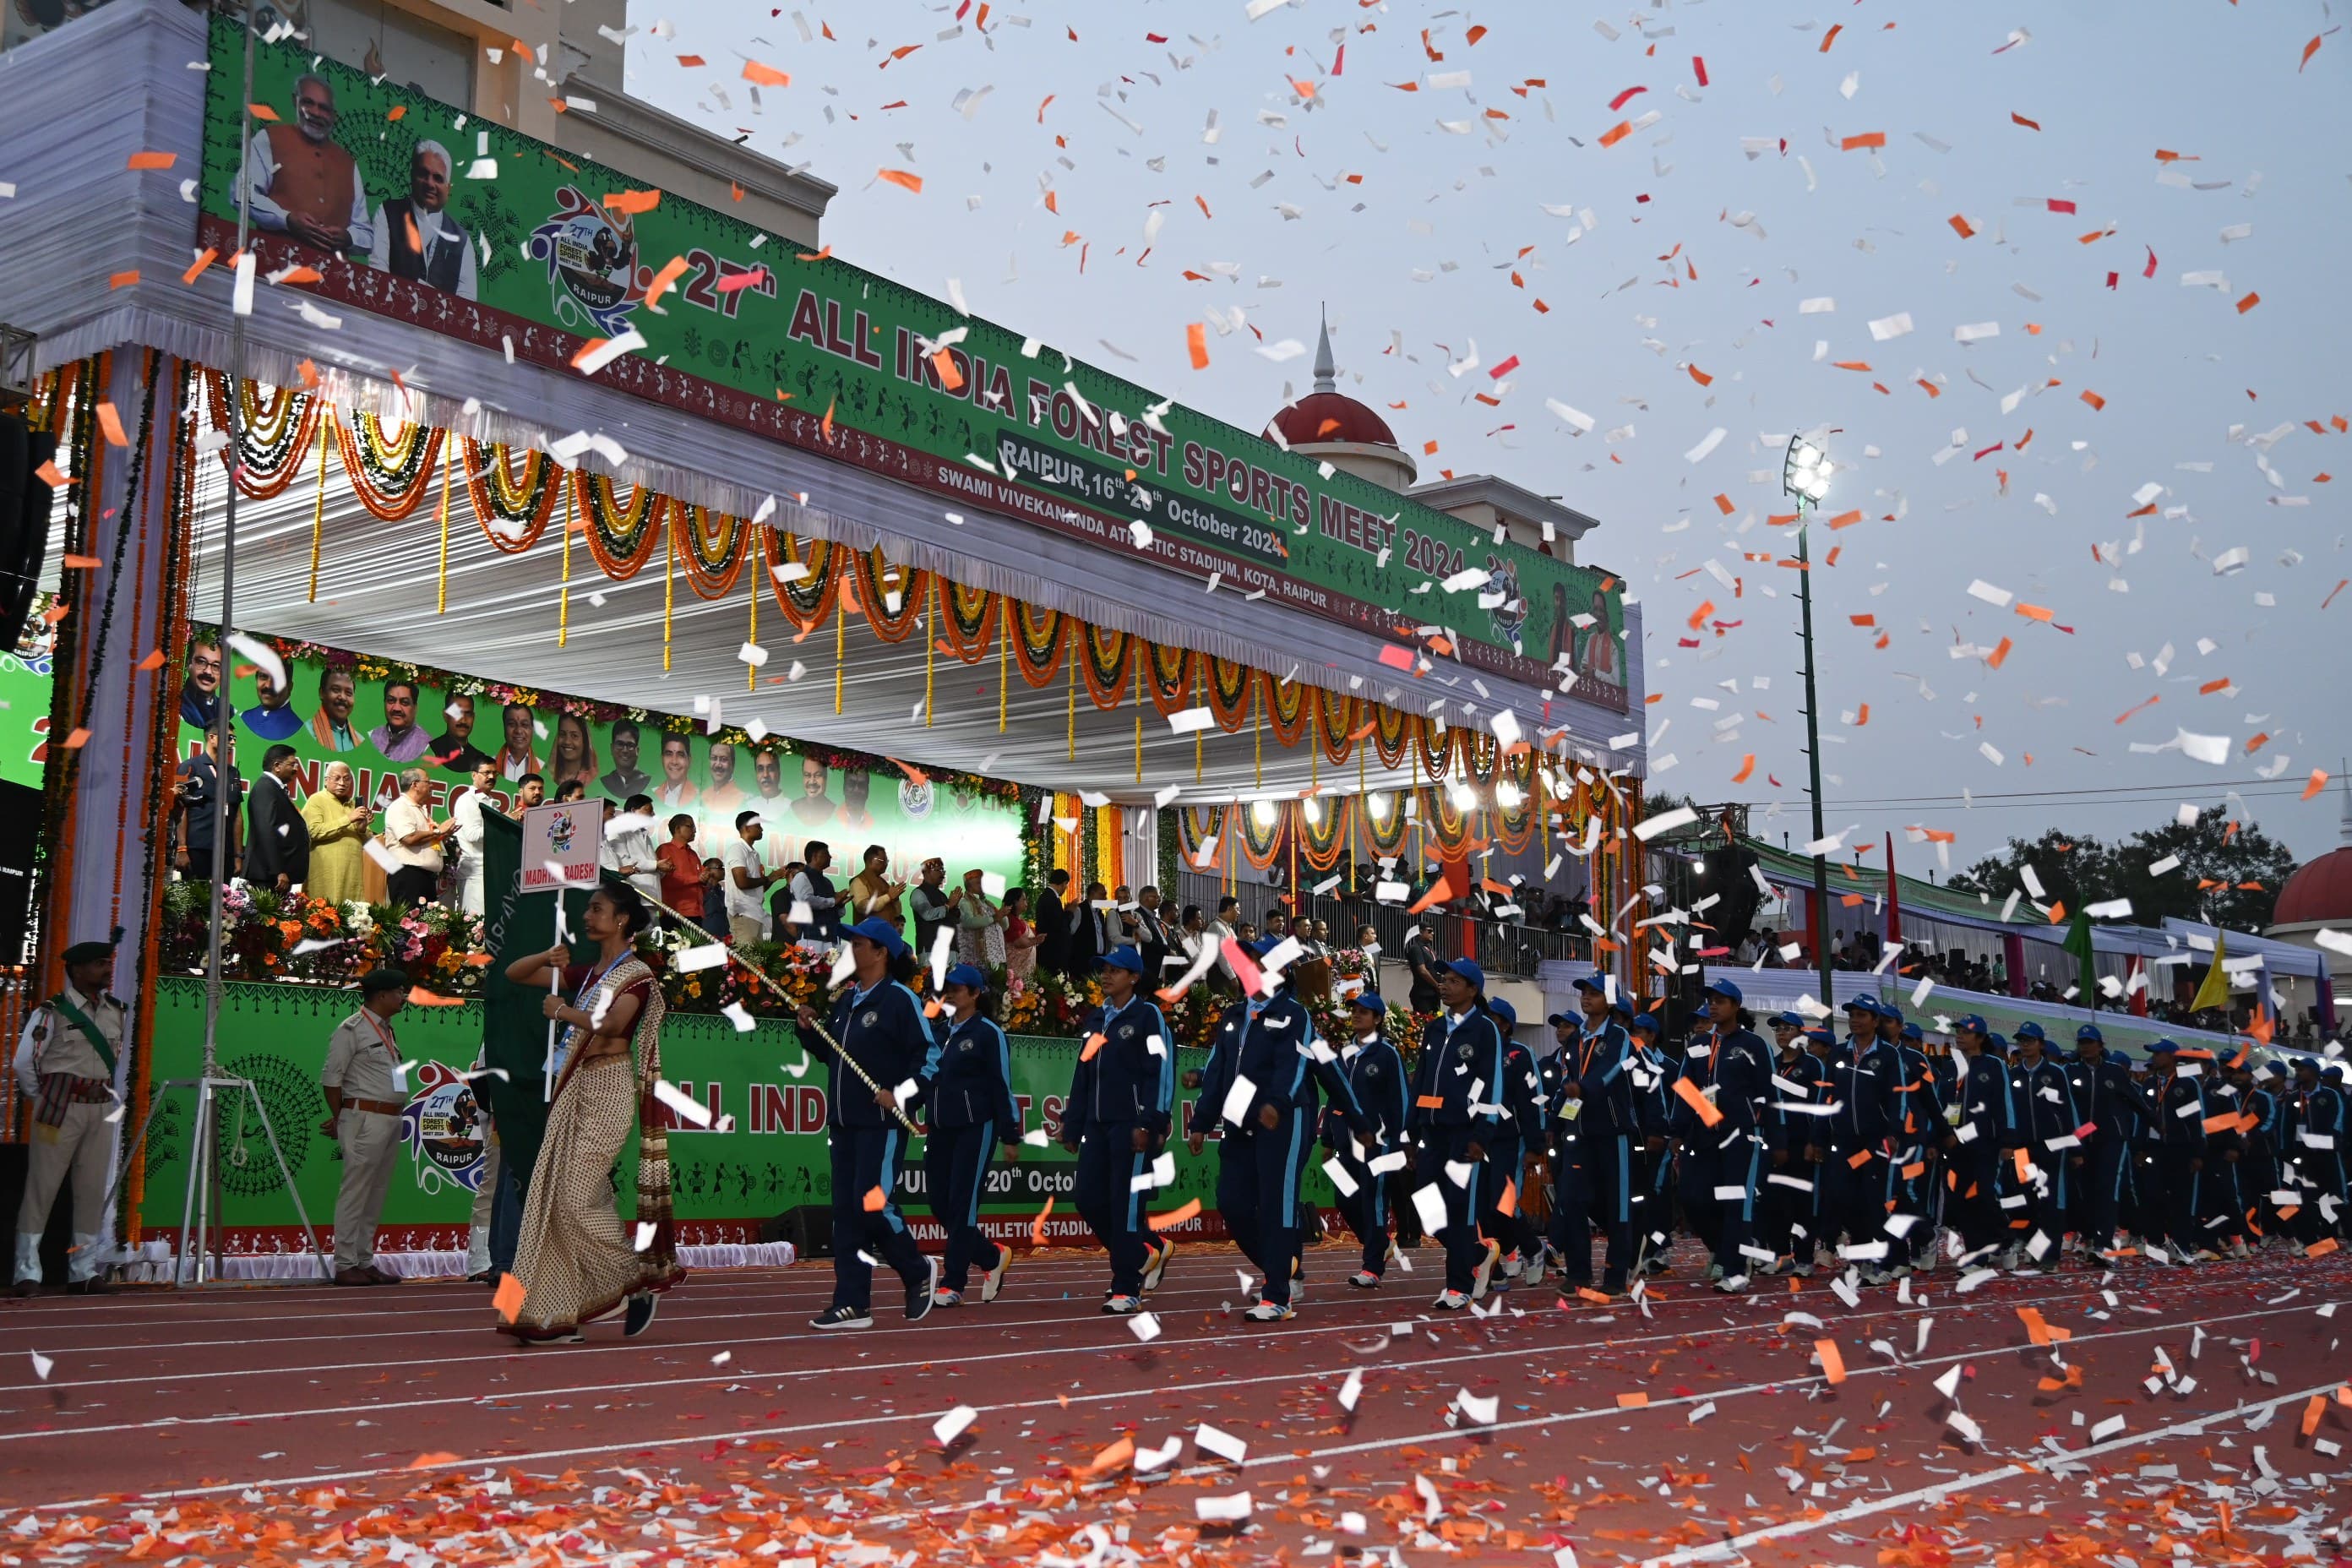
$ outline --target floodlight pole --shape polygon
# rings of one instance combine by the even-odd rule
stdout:
[[[1813,842],[1818,845],[1825,837],[1822,804],[1811,576],[1808,535],[1811,501],[1801,495],[1797,500],[1801,640],[1803,659],[1804,703]],[[1816,852],[1812,857],[1813,942],[1822,1005],[1834,1015],[1835,1002],[1832,991],[1825,855]]]

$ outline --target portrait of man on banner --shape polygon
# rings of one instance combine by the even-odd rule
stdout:
[[[408,195],[388,200],[375,210],[370,265],[469,300],[477,299],[477,255],[472,238],[446,210],[454,163],[449,151],[437,141],[419,141],[411,153]]]
[[[248,144],[236,188],[256,229],[280,234],[329,255],[369,254],[376,238],[362,180],[352,154],[333,140],[339,119],[334,89],[323,77],[306,73],[296,81],[291,119],[260,126]]]

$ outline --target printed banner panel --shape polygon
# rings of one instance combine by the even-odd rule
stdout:
[[[1485,531],[1213,418],[829,256],[806,254],[737,218],[682,200],[400,87],[283,45],[259,47],[254,79],[255,135],[241,146],[243,41],[233,21],[215,18],[207,92],[199,244],[233,252],[238,204],[247,187],[262,271],[324,297],[543,364],[568,367],[585,344],[636,331],[645,344],[597,373],[606,384],[1113,551],[1147,553],[1164,566],[1371,631],[1442,623],[1469,663],[1535,685],[1566,654],[1580,697],[1622,709],[1625,694],[1622,596],[1613,577],[1492,540]],[[1437,586],[1474,571],[1489,574],[1477,592]]]

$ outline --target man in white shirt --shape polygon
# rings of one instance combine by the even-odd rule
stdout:
[[[451,821],[457,825],[456,840],[458,852],[458,903],[463,913],[478,916],[485,913],[482,809],[490,803],[489,790],[498,773],[496,762],[485,754],[473,767],[469,784],[459,791],[452,804]]]
[[[653,823],[651,796],[640,794],[630,796],[624,810],[605,800],[605,830],[599,863],[627,879],[635,889],[649,899],[659,900],[661,889],[657,851],[650,829]]]
[[[447,150],[436,141],[420,142],[411,155],[409,196],[387,201],[375,212],[370,265],[470,300],[477,299],[477,255],[469,237],[445,210],[450,188],[452,157]]]
[[[725,844],[722,853],[724,900],[729,919],[730,941],[740,945],[762,940],[766,933],[765,890],[779,876],[766,868],[757,847],[764,830],[760,813],[745,809],[734,818],[735,836]]]
[[[1228,960],[1223,956],[1223,942],[1235,935],[1233,921],[1238,914],[1238,900],[1229,896],[1220,899],[1214,917],[1204,924],[1202,937],[1219,955],[1210,972],[1212,988],[1229,994],[1239,994],[1239,981]]]
[[[428,804],[432,782],[424,769],[411,767],[400,773],[401,795],[385,808],[384,845],[399,868],[387,877],[387,900],[403,909],[432,900],[444,864],[443,842],[456,835],[459,824],[453,818],[436,825],[432,819]]]

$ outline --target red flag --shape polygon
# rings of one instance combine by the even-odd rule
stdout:
[[[1892,833],[1885,834],[1886,860],[1886,942],[1892,946],[1899,946],[1902,942],[1901,920]]]
[[[2128,1008],[2130,1016],[2144,1017],[2148,1016],[2148,995],[2147,987],[2143,985],[2131,991]],[[2133,980],[2141,974],[2145,960],[2139,955],[2131,955],[2127,964],[2126,985],[2130,986]]]

